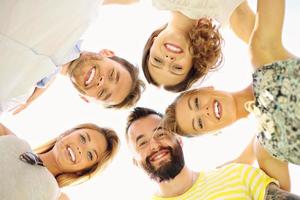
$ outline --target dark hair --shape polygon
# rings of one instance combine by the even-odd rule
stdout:
[[[132,123],[137,120],[141,118],[148,117],[146,116],[151,115],[153,114],[158,116],[162,118],[164,116],[161,113],[157,112],[154,110],[149,108],[141,107],[135,107],[133,111],[131,111],[127,119],[126,132],[126,137],[127,139],[128,131],[128,130]]]
[[[191,87],[193,83],[194,83],[207,74],[209,70],[216,69],[222,62],[222,54],[221,49],[223,41],[222,37],[219,32],[217,26],[213,24],[213,20],[208,18],[202,18],[197,21],[194,27],[190,30],[189,35],[191,42],[192,46],[191,53],[193,56],[193,64],[190,70],[185,79],[181,82],[175,85],[171,86],[164,86],[164,89],[174,92],[178,92],[183,91]],[[154,31],[148,39],[144,47],[142,59],[142,68],[146,79],[149,83],[154,85],[159,86],[151,77],[149,72],[148,65],[150,50],[154,42],[154,38],[158,36],[167,26],[167,23],[165,25]]]
[[[123,66],[129,73],[131,77],[132,81],[132,83],[129,94],[127,96],[123,101],[118,104],[114,105],[108,105],[105,107],[110,108],[128,108],[134,106],[140,98],[141,94],[145,87],[144,83],[138,76],[139,73],[138,68],[126,60],[122,58],[117,56],[112,56],[114,57],[108,57],[108,58],[117,62]],[[73,73],[72,72],[76,67],[77,66],[82,64],[87,61],[100,59],[103,57],[102,56],[96,53],[90,52],[83,52],[80,57],[80,58],[73,61],[72,62],[69,67],[67,72],[69,75]],[[81,94],[85,95],[85,93],[75,82],[71,80],[74,86]]]

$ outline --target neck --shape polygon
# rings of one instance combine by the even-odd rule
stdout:
[[[188,33],[192,28],[195,25],[196,21],[197,20],[194,20],[177,11],[172,11],[171,13],[171,17],[169,22],[168,25],[180,30]]]
[[[198,176],[198,173],[194,172],[186,167],[185,165],[184,167],[177,176],[173,179],[169,181],[166,181],[159,183],[159,190],[157,193],[158,196],[163,197],[167,197],[178,196],[184,193],[189,189],[192,187]]]
[[[248,116],[249,114],[249,113],[245,108],[245,103],[249,101],[253,101],[254,99],[252,84],[250,85],[244,89],[240,91],[234,93],[233,95],[235,100],[237,111],[237,119],[240,119]]]
[[[39,154],[40,159],[42,160],[44,165],[53,175],[53,176],[57,176],[58,174],[62,173],[59,169],[59,168],[56,161],[52,150],[51,150],[47,152],[42,154]]]

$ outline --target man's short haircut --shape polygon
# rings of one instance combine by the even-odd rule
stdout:
[[[128,136],[128,130],[132,123],[137,120],[148,116],[154,114],[152,115],[156,115],[162,118],[163,118],[163,115],[160,113],[152,109],[143,107],[135,107],[133,111],[132,110],[127,119],[126,132],[126,140]]]

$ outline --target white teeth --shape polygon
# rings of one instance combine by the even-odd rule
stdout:
[[[75,162],[75,155],[73,151],[70,147],[67,147],[67,149],[71,158],[72,162]]]
[[[169,50],[174,52],[179,53],[181,52],[181,49],[169,44],[166,44],[166,46]]]
[[[96,69],[94,68],[93,67],[89,77],[87,81],[85,81],[85,85],[89,85],[92,81],[95,75]]]
[[[214,103],[214,112],[217,119],[220,119],[220,111],[219,104],[216,100]]]
[[[164,152],[161,152],[163,153],[160,153],[154,156],[153,161],[155,161],[160,159],[166,155],[168,153]]]

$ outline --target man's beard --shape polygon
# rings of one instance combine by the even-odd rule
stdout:
[[[177,143],[174,148],[168,147],[162,147],[157,151],[163,150],[168,150],[170,154],[170,161],[168,161],[162,164],[159,168],[155,169],[155,167],[151,164],[150,159],[153,154],[157,152],[153,152],[151,155],[147,156],[146,161],[143,161],[142,164],[143,169],[147,172],[151,179],[153,179],[158,182],[167,181],[172,179],[176,177],[180,172],[184,166],[185,165],[183,153],[181,146],[177,140]]]

